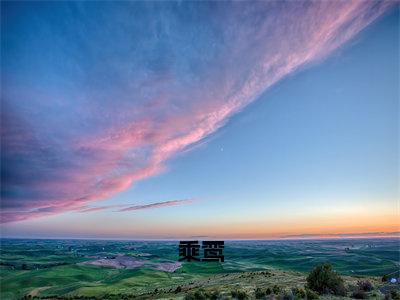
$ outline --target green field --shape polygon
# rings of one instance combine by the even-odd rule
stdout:
[[[284,289],[304,286],[306,274],[316,265],[323,262],[330,262],[340,274],[345,275],[347,285],[351,286],[360,278],[368,278],[373,283],[379,296],[379,288],[384,285],[380,282],[381,276],[399,270],[399,244],[397,239],[351,240],[266,241],[226,241],[225,263],[187,262],[174,271],[164,271],[157,268],[176,263],[178,259],[177,242],[117,241],[65,240],[19,240],[3,239],[1,247],[1,299],[20,299],[28,295],[43,298],[94,297],[109,299],[114,295],[115,299],[122,297],[155,298],[183,298],[186,293],[200,289],[218,289],[224,296],[229,296],[231,290],[239,287],[251,295],[256,288],[277,285]],[[89,265],[94,262],[113,263],[119,259],[124,263],[141,263],[139,267],[120,267]]]

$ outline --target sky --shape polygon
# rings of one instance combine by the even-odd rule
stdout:
[[[1,2],[1,84],[1,234],[5,237],[150,239],[202,238],[249,239],[397,235],[399,231],[399,131],[399,7],[394,1],[246,2]]]

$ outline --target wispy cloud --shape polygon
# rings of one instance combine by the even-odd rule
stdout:
[[[118,208],[117,212],[122,212],[140,210],[151,209],[163,207],[174,206],[188,204],[192,203],[195,200],[191,199],[180,199],[178,200],[173,200],[157,202],[147,204],[137,205],[110,205],[91,207],[86,206],[81,208],[78,208],[76,211],[80,213],[88,213],[100,211],[104,210],[108,210]]]
[[[136,205],[124,208],[119,210],[119,212],[133,211],[147,209],[151,209],[163,207],[174,206],[179,205],[192,203],[194,201],[191,199],[185,199],[181,200],[173,200],[161,202],[147,204],[141,205]]]
[[[122,2],[18,3],[6,2],[1,15],[18,16],[4,18],[2,43],[5,47],[2,59],[2,116],[1,120],[2,204],[1,221],[8,222],[82,209],[94,201],[111,197],[139,180],[147,178],[160,172],[169,158],[208,137],[226,123],[229,118],[254,100],[264,91],[287,75],[308,64],[322,59],[344,44],[396,3],[392,1],[281,1],[277,2],[261,1],[250,4],[242,2]],[[133,205],[132,210],[142,209]]]
[[[356,233],[347,233],[319,234],[308,234],[290,235],[282,236],[282,238],[293,239],[307,239],[328,238],[368,238],[389,237],[400,237],[400,232],[396,231],[394,232],[378,232]]]
[[[121,207],[120,205],[109,205],[105,206],[89,207],[87,207],[83,208],[78,210],[79,213],[87,213],[100,211],[110,209]]]

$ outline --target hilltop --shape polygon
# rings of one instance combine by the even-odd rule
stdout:
[[[227,273],[214,275],[200,279],[168,285],[160,288],[155,288],[149,285],[139,293],[120,293],[116,290],[108,294],[101,296],[81,296],[75,295],[65,296],[57,299],[289,299],[302,299],[293,294],[294,289],[305,291],[307,273],[279,270],[269,270],[267,271]],[[319,296],[320,300],[339,299],[354,299],[351,292],[357,289],[357,282],[361,280],[372,282],[373,290],[367,293],[368,299],[385,299],[385,295],[381,291],[386,290],[388,285],[383,284],[380,277],[366,276],[342,276],[348,291],[346,296],[337,296],[329,295]],[[268,289],[272,290],[271,294],[257,298],[256,291],[264,291]],[[398,290],[400,286],[392,285],[391,289]],[[52,298],[48,296],[43,298],[48,298]]]

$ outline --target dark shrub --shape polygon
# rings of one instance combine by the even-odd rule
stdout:
[[[281,298],[284,300],[294,300],[294,297],[292,292],[290,291],[286,291]]]
[[[276,285],[274,285],[272,289],[272,291],[274,294],[278,294],[282,292],[282,288]]]
[[[292,293],[293,293],[295,299],[302,299],[306,297],[306,293],[303,289],[295,287],[295,288],[292,289]]]
[[[268,287],[265,292],[266,295],[270,295],[272,293],[272,289],[269,287]]]
[[[352,294],[352,297],[356,299],[367,299],[368,297],[367,293],[363,290],[356,290],[358,291],[354,291]]]
[[[220,298],[220,292],[217,290],[211,290],[213,291],[209,291],[205,293],[205,295],[207,299],[216,300]]]
[[[309,288],[319,293],[320,294],[324,294],[331,293],[335,295],[341,296],[345,296],[346,292],[343,279],[334,271],[332,270],[332,266],[329,264],[321,264],[314,268],[310,273],[307,278],[307,283]]]
[[[259,288],[256,288],[255,293],[255,297],[256,299],[260,299],[264,298],[266,294],[265,291]]]
[[[191,293],[189,293],[185,295],[184,299],[187,300],[195,300],[194,295]]]
[[[179,286],[175,289],[175,293],[180,293],[182,290],[181,286]]]
[[[185,300],[206,300],[207,298],[203,290],[198,290],[193,293],[189,293],[185,295]]]
[[[195,299],[201,300],[205,300],[207,299],[205,294],[202,290],[198,290],[194,293]]]
[[[400,292],[397,290],[391,290],[390,293],[391,298],[394,300],[400,300]]]
[[[305,290],[306,294],[306,298],[309,300],[312,300],[319,299],[319,295],[317,293],[310,289],[306,288]]]
[[[231,291],[231,294],[232,298],[240,300],[244,300],[249,298],[247,293],[245,291],[239,290],[235,290]]]
[[[244,291],[238,291],[237,299],[239,300],[243,300],[248,299],[248,296],[246,292]]]
[[[373,290],[373,286],[370,281],[367,280],[357,281],[357,286],[358,286],[360,290],[368,292],[372,290]]]

